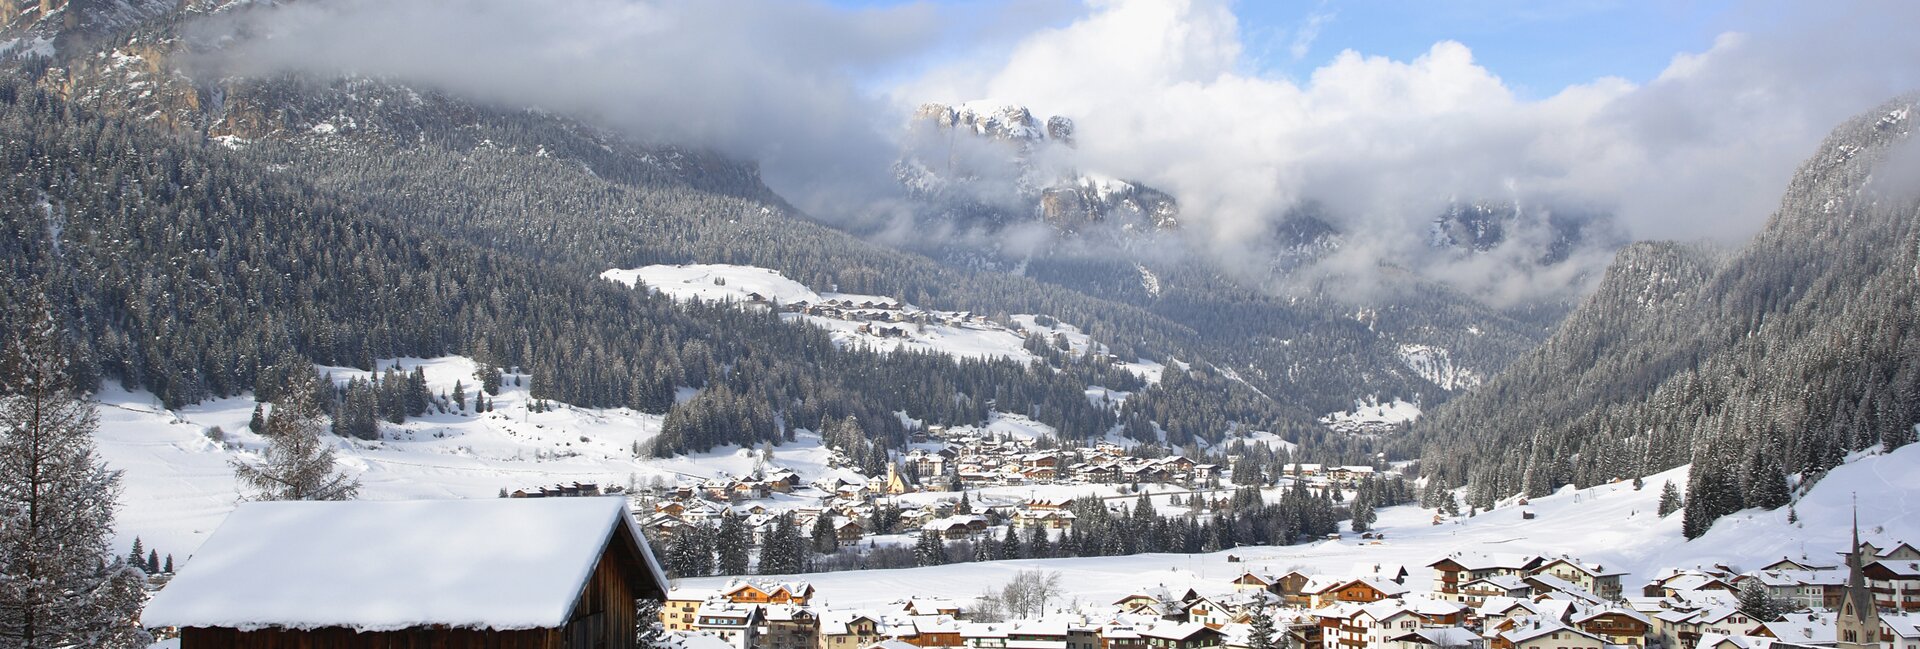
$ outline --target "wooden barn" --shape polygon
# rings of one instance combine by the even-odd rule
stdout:
[[[246,503],[237,508],[147,606],[142,623],[151,628],[178,628],[183,649],[633,649],[637,599],[664,599],[665,577],[633,520],[624,496],[578,498]]]

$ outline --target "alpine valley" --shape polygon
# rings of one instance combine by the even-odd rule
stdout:
[[[758,632],[700,633],[701,622],[641,619],[642,641],[689,648],[865,649],[890,638],[922,647],[942,645],[939,615],[893,610],[914,597],[963,602],[973,622],[1046,618],[1067,612],[1093,630],[1110,600],[1145,616],[1132,639],[1155,649],[1413,649],[1413,644],[1534,649],[1513,611],[1481,621],[1445,562],[1457,552],[1505,552],[1540,559],[1503,580],[1474,573],[1571,630],[1684,572],[1724,583],[1728,601],[1755,621],[1719,637],[1761,636],[1755,601],[1730,602],[1746,579],[1790,554],[1813,564],[1847,551],[1849,524],[1897,553],[1903,541],[1920,542],[1920,148],[1912,140],[1919,95],[1875,95],[1817,144],[1784,184],[1738,190],[1780,198],[1750,241],[1644,239],[1644,224],[1576,191],[1531,191],[1510,179],[1423,193],[1388,219],[1349,196],[1390,193],[1310,183],[1229,229],[1222,203],[1193,190],[1193,176],[1144,164],[1123,141],[1156,142],[1152,155],[1177,155],[1179,121],[1084,118],[1070,101],[905,95],[938,85],[906,83],[888,98],[899,114],[873,129],[887,146],[857,198],[826,199],[731,142],[638,127],[609,112],[556,99],[475,92],[470,79],[239,60],[254,48],[294,48],[275,22],[383,8],[366,0],[0,0],[0,405],[10,413],[64,394],[91,412],[86,434],[58,443],[99,473],[90,496],[112,510],[93,542],[150,573],[141,603],[196,554],[242,501],[358,498],[364,502],[622,494],[650,550],[701,618],[739,613]],[[0,447],[0,646],[136,646],[154,638],[14,642],[16,501],[40,440],[9,413]],[[1451,636],[1334,640],[1327,606],[1409,602],[1432,590],[1453,614],[1404,604],[1426,628],[1473,610],[1473,643]],[[814,641],[778,644],[779,601],[719,600],[739,593],[729,577],[812,573],[805,578],[839,607],[820,610]],[[674,3],[565,0],[612,14],[694,11]],[[1190,622],[1219,635],[1212,644],[1144,643]],[[1161,4],[1198,11],[1215,3],[1092,2],[1095,24],[1106,11]],[[1760,649],[1692,636],[1666,649]],[[366,538],[365,553],[436,553]],[[1288,180],[1323,176],[1292,168],[1248,168]],[[895,631],[861,635],[855,612]],[[450,0],[389,1],[463,12]],[[826,645],[833,624],[860,645]],[[1380,597],[1340,600],[1358,582]],[[1410,67],[1441,64],[1441,45]],[[802,2],[805,17],[842,11]]]

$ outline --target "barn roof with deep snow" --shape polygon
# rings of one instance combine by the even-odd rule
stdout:
[[[575,498],[246,503],[236,508],[144,610],[143,623],[148,627],[289,628],[347,627],[360,631],[385,631],[430,626],[504,631],[563,627],[602,558],[624,552],[641,554],[637,579],[650,579],[658,591],[667,581],[632,519],[625,496]]]

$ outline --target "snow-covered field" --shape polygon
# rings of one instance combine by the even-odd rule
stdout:
[[[334,438],[340,463],[363,481],[361,496],[368,499],[491,498],[504,489],[534,488],[578,481],[610,486],[661,479],[670,484],[682,479],[748,474],[759,460],[757,451],[725,446],[708,453],[664,459],[635,458],[633,448],[658,434],[662,417],[624,409],[584,409],[557,404],[553,410],[533,414],[526,407],[526,389],[509,379],[494,402],[495,411],[484,414],[432,414],[395,426],[383,423],[386,440],[365,441]],[[150,547],[183,557],[217,526],[239,497],[229,462],[239,458],[254,459],[265,442],[246,428],[255,402],[247,397],[214,400],[176,411],[163,410],[150,393],[127,391],[110,382],[97,397],[101,421],[97,439],[103,460],[125,474],[117,530],[123,549],[137,535]],[[380,366],[424,367],[431,390],[437,394],[462,380],[470,396],[476,391],[472,363],[464,358],[382,360]],[[809,481],[826,472],[829,454],[816,437],[805,433],[794,442],[775,448],[772,465],[793,470]],[[339,382],[368,372],[349,368],[319,368]],[[220,442],[209,434],[220,428]]]
[[[1422,412],[1420,405],[1395,398],[1383,404],[1373,397],[1355,400],[1352,410],[1330,413],[1319,420],[1333,430],[1346,432],[1373,432],[1417,419]]]
[[[1066,592],[1087,605],[1105,604],[1134,589],[1157,584],[1219,592],[1243,568],[1300,569],[1327,576],[1355,573],[1357,566],[1401,564],[1413,571],[1410,587],[1425,588],[1430,575],[1422,566],[1453,550],[1566,554],[1631,572],[1630,587],[1660,568],[1718,563],[1744,567],[1785,556],[1827,558],[1845,543],[1849,501],[1857,492],[1864,533],[1878,539],[1920,540],[1920,444],[1888,454],[1863,456],[1831,472],[1796,504],[1800,522],[1789,526],[1786,513],[1749,511],[1724,518],[1704,539],[1682,542],[1679,515],[1654,516],[1662,482],[1686,483],[1684,467],[1648,478],[1640,491],[1625,482],[1553,495],[1434,525],[1432,512],[1408,506],[1385,509],[1375,526],[1386,538],[1364,541],[1354,538],[1288,547],[1251,547],[1210,554],[994,562],[918,569],[810,575],[827,601],[837,606],[879,605],[905,595],[967,598],[1002,583],[1018,570],[1040,568],[1062,572]],[[579,481],[606,485],[746,474],[760,461],[758,451],[734,448],[663,460],[634,458],[631,448],[658,433],[660,417],[619,409],[558,408],[541,414],[527,411],[525,389],[508,380],[490,414],[431,414],[391,429],[382,441],[335,440],[342,464],[361,478],[367,499],[490,498],[505,490]],[[254,402],[246,397],[211,401],[174,412],[161,409],[150,394],[112,387],[101,392],[99,444],[102,459],[124,474],[116,543],[123,551],[136,535],[162,553],[185,559],[234,506],[238,497],[229,462],[257,454],[263,441],[246,430]],[[807,481],[828,474],[829,452],[810,434],[775,450],[771,466],[795,470]],[[1082,496],[1131,497],[1110,485],[1056,485],[994,489],[974,494],[977,502]],[[472,364],[463,357],[385,361],[424,369],[436,394],[471,376]],[[1046,435],[1045,425],[999,413],[985,429],[1018,437]],[[352,368],[325,368],[338,381],[366,373]],[[955,494],[906,495],[902,501],[939,500]],[[1177,513],[1163,494],[1154,503],[1169,513]],[[718,580],[691,580],[692,585],[711,585]]]
[[[930,316],[932,322],[921,324],[863,320],[814,314],[782,313],[784,320],[802,320],[824,329],[842,346],[862,346],[883,351],[903,350],[942,353],[963,358],[1005,358],[1026,363],[1036,359],[1024,346],[1027,334],[1044,335],[1051,341],[1056,334],[1068,341],[1071,352],[1083,355],[1090,346],[1102,352],[1107,349],[1073,326],[1055,321],[1051,326],[1038,324],[1041,316],[1026,314],[1010,316],[1020,331],[968,314],[925,309],[890,297],[832,292],[818,292],[771,269],[727,264],[694,264],[690,265],[654,265],[633,269],[612,269],[602,273],[601,278],[632,287],[637,283],[679,300],[751,302],[753,294],[768,303],[821,305],[831,301],[888,305],[885,309],[850,309],[846,311],[878,314],[884,311]],[[1162,368],[1159,363],[1139,360],[1122,365],[1150,382],[1158,381]],[[902,336],[882,336],[877,330],[890,327],[902,330]]]
[[[1409,507],[1385,508],[1375,526],[1386,538],[1362,541],[1349,534],[1343,540],[1284,547],[1245,547],[1209,554],[1155,554],[1124,557],[1004,561],[896,570],[810,574],[803,577],[819,588],[820,600],[834,607],[877,607],[907,595],[969,599],[1005,583],[1020,570],[1041,569],[1060,572],[1064,591],[1077,603],[1099,609],[1135,590],[1158,585],[1217,593],[1231,591],[1229,581],[1246,569],[1295,570],[1332,577],[1372,571],[1374,565],[1404,565],[1411,573],[1407,586],[1417,591],[1429,590],[1432,573],[1423,566],[1453,551],[1570,555],[1631,573],[1624,582],[1632,591],[1662,567],[1722,564],[1746,569],[1786,555],[1828,561],[1847,544],[1850,497],[1858,492],[1862,533],[1875,540],[1920,538],[1920,445],[1910,445],[1891,454],[1868,456],[1834,470],[1797,503],[1800,523],[1788,525],[1786,512],[1745,511],[1722,519],[1705,537],[1686,543],[1680,533],[1681,515],[1658,517],[1654,513],[1663,481],[1685,485],[1685,467],[1649,477],[1638,492],[1627,482],[1579,490],[1568,488],[1549,496],[1434,525],[1432,511]],[[684,580],[691,587],[717,587],[724,578]],[[1526,510],[1536,513],[1535,520],[1522,519]]]

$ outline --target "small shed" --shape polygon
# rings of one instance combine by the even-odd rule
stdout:
[[[182,649],[306,649],[310,648],[453,649],[480,647],[511,649],[633,649],[637,599],[663,599],[665,577],[629,513],[624,496],[578,498],[246,503],[237,508],[145,608],[143,625],[179,628]]]

